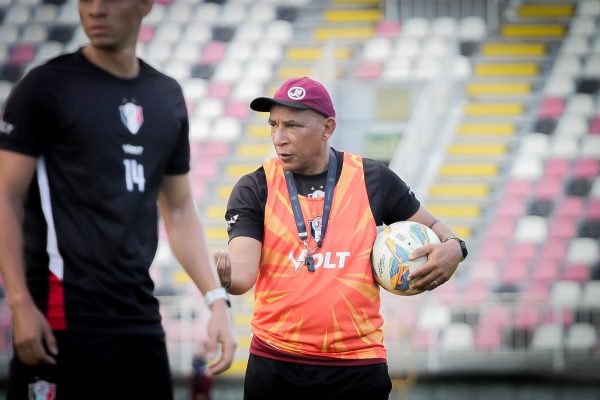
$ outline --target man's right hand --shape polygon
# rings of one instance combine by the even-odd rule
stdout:
[[[17,357],[24,363],[28,365],[34,365],[42,363],[56,365],[55,357],[59,354],[55,337],[45,317],[33,303],[25,305],[20,305],[12,308],[14,336],[13,340]]]
[[[228,253],[221,251],[216,251],[213,255],[214,262],[217,270],[221,285],[226,289],[229,289],[231,286],[231,261],[229,257]]]

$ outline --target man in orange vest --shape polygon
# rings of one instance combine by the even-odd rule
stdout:
[[[413,253],[414,259],[428,254],[429,260],[422,270],[410,276],[416,289],[432,290],[450,278],[466,255],[464,242],[420,204],[408,187],[395,173],[381,163],[329,148],[328,141],[336,128],[335,111],[327,89],[317,81],[304,77],[287,80],[276,92],[273,98],[263,97],[252,100],[250,106],[254,111],[269,112],[272,139],[277,155],[255,171],[241,178],[234,188],[229,200],[226,214],[229,236],[229,253],[215,253],[221,283],[231,294],[242,294],[254,287],[254,307],[251,325],[253,334],[245,382],[245,399],[285,398],[336,399],[387,399],[391,389],[383,340],[379,290],[372,277],[370,256],[378,225],[405,220],[417,221],[431,228],[444,243],[427,245]]]

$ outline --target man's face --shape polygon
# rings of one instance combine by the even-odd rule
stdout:
[[[271,135],[276,152],[285,170],[304,175],[311,175],[323,172],[323,168],[326,164],[328,159],[327,146],[327,140],[333,131],[332,126],[335,127],[335,121],[331,118],[327,118],[311,110],[301,110],[283,106],[275,105],[270,110],[269,123],[271,127]]]
[[[142,19],[150,11],[152,4],[152,0],[79,0],[79,11],[81,22],[86,34],[89,38],[92,46],[105,49],[117,50],[127,46],[135,44]]]

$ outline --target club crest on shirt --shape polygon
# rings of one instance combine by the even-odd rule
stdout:
[[[137,134],[142,125],[144,120],[142,107],[131,102],[128,102],[124,104],[119,106],[120,116],[123,123],[132,134]]]
[[[316,242],[318,242],[321,238],[322,219],[323,218],[319,216],[309,222],[310,226],[310,231],[311,235],[315,241]]]
[[[29,400],[54,400],[56,397],[56,384],[48,382],[44,380],[39,380],[35,382],[28,385],[28,396]]]

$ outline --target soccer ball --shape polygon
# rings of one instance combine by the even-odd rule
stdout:
[[[426,255],[410,262],[407,257],[415,250],[426,244],[435,243],[440,243],[439,237],[429,228],[417,222],[407,221],[400,221],[384,227],[377,234],[371,255],[373,274],[376,282],[388,291],[394,294],[408,296],[421,293],[421,290],[411,289],[411,282],[407,281],[410,273],[418,270],[427,260]]]

